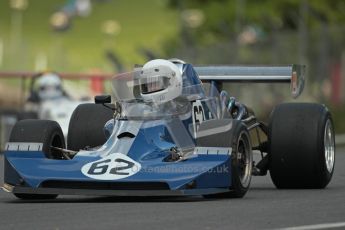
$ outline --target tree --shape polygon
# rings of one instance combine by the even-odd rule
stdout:
[[[203,24],[196,28],[188,28],[193,41],[197,44],[211,43],[215,40],[233,38],[237,35],[247,26],[255,26],[264,32],[269,34],[278,30],[288,30],[297,31],[302,17],[309,29],[317,28],[325,24],[329,25],[340,24],[345,21],[345,2],[342,0],[334,0],[330,1],[324,0],[280,0],[278,1],[264,0],[259,1],[255,0],[191,0],[187,1],[179,0],[170,0],[167,5],[177,9],[182,12],[191,9],[199,9],[204,15],[205,20]],[[187,23],[182,20],[181,31],[183,32]],[[301,10],[305,4],[306,11]]]

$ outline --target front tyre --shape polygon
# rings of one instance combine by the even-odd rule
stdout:
[[[227,197],[236,198],[241,198],[245,195],[249,188],[251,180],[252,170],[252,162],[253,160],[251,143],[249,134],[246,128],[245,128],[243,124],[237,138],[233,144],[232,161],[231,165],[232,171],[232,184],[231,189],[233,190],[226,194]]]
[[[211,130],[218,127],[225,127],[230,125],[231,129],[223,133],[218,133],[197,139],[197,146],[214,147],[232,147],[231,161],[230,163],[231,171],[230,173],[231,177],[231,182],[230,191],[225,193],[220,194],[204,195],[205,198],[242,198],[246,193],[250,187],[253,159],[251,141],[249,133],[245,125],[241,121],[229,119],[224,119],[220,120],[213,120],[204,122],[201,124],[198,132],[207,130]]]
[[[59,152],[55,151],[51,147],[65,148],[65,142],[63,134],[60,125],[56,121],[44,120],[29,120],[22,120],[17,122],[13,128],[9,140],[11,142],[25,142],[42,143],[43,145],[42,150],[47,158],[61,160],[62,158]],[[53,199],[57,197],[57,194],[35,194],[13,193],[17,198],[29,200],[42,199]]]
[[[13,128],[10,135],[9,142],[23,142],[42,143],[43,145],[42,150],[47,158],[54,159],[62,159],[61,154],[50,147],[66,148],[64,137],[60,125],[55,121],[47,120],[43,120],[27,119],[23,120],[17,122]]]
[[[285,188],[292,189],[307,188],[316,189],[325,188],[331,180],[334,171],[335,157],[335,147],[334,128],[331,115],[329,111],[324,105],[308,103],[288,103],[279,105],[274,109],[270,117],[269,134],[270,174],[273,182],[277,188]]]
[[[87,147],[91,147],[91,148],[103,145],[106,141],[106,137],[103,130],[104,126],[106,122],[113,118],[114,112],[109,108],[101,104],[86,103],[84,104],[80,104],[74,111],[71,117],[69,125],[67,141],[68,149],[71,150],[78,151]]]

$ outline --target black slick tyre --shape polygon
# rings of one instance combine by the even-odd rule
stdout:
[[[231,124],[231,129],[223,133],[219,133],[209,136],[202,138],[197,138],[197,146],[214,147],[232,147],[231,160],[231,184],[230,191],[225,193],[208,195],[204,195],[205,198],[242,198],[246,194],[249,189],[251,180],[252,167],[252,163],[253,159],[251,142],[249,134],[245,125],[240,121],[229,119],[225,119],[221,120],[207,121],[201,124],[199,131],[215,128],[214,127],[223,127]]]
[[[71,117],[69,125],[67,143],[69,151],[70,150],[78,151],[87,147],[91,148],[96,147],[102,145],[106,142],[106,137],[103,130],[104,126],[106,122],[113,118],[114,112],[109,108],[101,104],[96,104],[88,103],[79,105],[74,111]]]
[[[269,130],[270,175],[275,186],[282,189],[314,189],[325,188],[331,180],[334,171],[335,155],[335,144],[333,124],[331,115],[329,111],[324,105],[309,103],[287,103],[276,106],[272,112],[270,117]]]
[[[56,151],[54,151],[50,146],[61,148],[65,148],[65,142],[60,125],[57,122],[48,120],[29,120],[22,120],[17,122],[13,128],[9,140],[11,142],[22,142],[43,143],[42,150],[47,158],[54,159],[62,159],[61,155]],[[54,199],[59,195],[53,194],[33,194],[13,193],[17,198],[24,199]]]
[[[60,125],[55,121],[45,120],[28,119],[22,120],[17,122],[13,128],[10,135],[9,142],[24,142],[41,143],[43,144],[42,149],[47,158],[54,159],[62,159],[60,154],[52,149],[51,150],[51,146],[61,148],[65,148],[65,142],[63,134]]]

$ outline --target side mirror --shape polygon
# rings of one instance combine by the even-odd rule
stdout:
[[[100,104],[111,103],[111,96],[109,95],[96,95],[94,99],[96,104]]]

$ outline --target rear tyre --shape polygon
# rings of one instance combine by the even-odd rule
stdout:
[[[252,165],[253,160],[252,149],[249,133],[246,127],[241,121],[226,119],[222,121],[232,122],[232,128],[228,132],[219,134],[201,139],[197,139],[197,146],[221,147],[232,146],[231,165],[231,184],[230,191],[225,193],[220,194],[204,195],[205,198],[242,198],[247,192],[250,186],[251,179],[252,173]],[[201,123],[200,129],[204,128]]]
[[[100,104],[93,104],[82,104],[77,107],[74,111],[71,117],[69,125],[67,142],[68,144],[68,149],[71,150],[78,151],[87,147],[96,147],[102,145],[106,142],[106,137],[103,130],[104,126],[106,122],[113,118],[114,113],[111,109],[104,106]]]
[[[333,175],[335,159],[335,144],[333,124],[331,114],[324,105],[308,103],[289,103],[279,105],[273,110],[270,118],[269,133],[270,174],[273,182],[277,188],[288,189],[302,189],[306,188],[315,189],[325,188],[330,181]]]
[[[51,149],[51,146],[62,148],[65,148],[65,143],[61,128],[58,123],[54,121],[44,120],[23,120],[17,122],[13,128],[10,137],[9,142],[25,142],[42,143],[43,145],[42,150],[47,158],[56,159],[62,159],[62,157],[58,152]],[[13,193],[17,198],[24,199],[54,199],[59,195],[53,194],[31,194]]]

